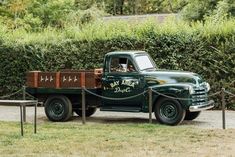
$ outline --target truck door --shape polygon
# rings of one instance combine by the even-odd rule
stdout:
[[[117,100],[109,100],[103,99],[101,110],[127,111],[136,111],[136,112],[140,111],[142,106],[143,100],[144,99],[143,95],[133,98],[126,100],[118,100],[118,98],[125,98],[142,93],[144,90],[143,79],[142,81],[141,77],[132,61],[128,56],[126,57],[124,57],[114,56],[110,58],[109,68],[103,79],[103,96],[113,98]]]

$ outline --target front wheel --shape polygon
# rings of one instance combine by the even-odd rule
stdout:
[[[180,124],[183,120],[185,116],[186,112],[185,109],[183,109],[181,104],[176,100],[167,98],[162,98],[155,104],[155,108],[154,111],[156,119],[162,124],[171,125],[175,125]]]
[[[45,105],[45,110],[46,116],[47,116],[49,120],[58,122],[61,121],[67,121],[72,115],[72,105],[70,101],[66,96],[61,95],[57,95],[55,96],[51,96],[46,100]]]

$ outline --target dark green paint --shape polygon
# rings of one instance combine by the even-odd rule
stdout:
[[[122,52],[113,52],[109,53],[105,56],[104,71],[103,80],[102,78],[104,90],[102,95],[110,97],[127,97],[133,95],[135,95],[147,90],[150,86],[154,90],[167,95],[179,98],[191,98],[191,95],[189,93],[189,86],[198,86],[205,81],[198,75],[194,73],[188,72],[176,71],[172,71],[152,69],[142,71],[139,69],[135,60],[135,56],[140,55],[149,55],[145,52],[141,51],[124,51]],[[131,60],[138,72],[126,73],[109,73],[109,67],[111,58],[116,56],[125,57]],[[108,86],[112,81],[109,77],[114,77],[116,81],[122,82],[121,81],[129,78],[136,79],[139,81],[138,89],[133,89],[131,93],[126,93],[118,95],[114,93],[113,89]],[[148,96],[146,93],[145,96],[141,96],[138,98],[128,101],[119,101],[115,103],[114,101],[108,101],[104,100],[102,105],[105,107],[112,105],[114,106],[118,105],[119,106],[132,106],[136,108],[139,107],[141,112],[148,112]],[[191,100],[179,100],[185,109],[188,109],[191,104]],[[153,93],[153,102],[155,103],[158,99],[159,95]],[[156,64],[151,60],[154,65]],[[121,86],[119,87],[126,88]]]

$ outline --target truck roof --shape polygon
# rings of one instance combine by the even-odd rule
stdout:
[[[117,55],[121,54],[122,56],[122,54],[133,55],[139,53],[137,54],[142,53],[147,53],[145,51],[135,50],[129,50],[131,51],[127,50],[129,51],[116,51],[110,52],[106,54],[107,56],[112,55]]]

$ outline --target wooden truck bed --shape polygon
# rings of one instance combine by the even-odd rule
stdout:
[[[27,72],[26,79],[26,86],[30,88],[40,88],[61,89],[79,88],[83,87],[91,89],[100,88],[101,88],[101,81],[102,69],[96,69],[92,70],[64,70],[57,72],[49,72],[33,71]]]

